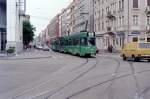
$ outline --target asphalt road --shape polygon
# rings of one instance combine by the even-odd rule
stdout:
[[[9,59],[4,59],[0,60],[0,99],[149,99],[150,95],[150,63],[145,61],[140,62],[122,61],[119,55],[115,54],[100,54],[95,57],[97,58],[82,58],[74,56],[57,53],[51,52],[53,51],[47,52],[32,50],[34,51],[25,52],[17,56],[8,58]]]

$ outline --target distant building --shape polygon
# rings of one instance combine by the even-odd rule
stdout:
[[[147,34],[150,30],[150,0],[94,0],[94,24],[95,22],[94,28],[95,26],[94,31],[96,32],[97,40],[97,47],[100,49],[108,49],[106,48],[110,45],[114,45],[113,46],[116,50],[120,50],[124,45],[124,43],[129,42],[133,42],[137,41],[138,37],[138,36],[147,35],[149,34]]]
[[[60,17],[59,19],[59,14],[55,16],[50,22],[47,27],[48,36],[51,38],[49,39],[53,38],[57,38],[61,36],[60,29],[60,19],[59,21]]]
[[[71,4],[61,11],[61,13],[59,13],[59,22],[60,32],[61,36],[66,36],[74,32],[75,30],[74,31],[75,25],[75,11],[74,7],[75,9],[74,4],[75,3],[74,0]]]
[[[69,6],[67,7],[68,11],[67,16],[69,25],[68,23],[68,32],[71,33],[75,32],[75,0],[73,0]]]
[[[23,16],[25,13],[25,0],[0,0],[0,52],[3,51],[7,51],[5,50],[9,48],[10,47],[14,47],[16,48],[16,52],[19,52],[23,50],[22,35],[22,24]]]

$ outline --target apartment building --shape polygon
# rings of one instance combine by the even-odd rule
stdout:
[[[58,13],[50,22],[47,27],[48,36],[51,38],[60,37],[61,36],[60,29],[60,22],[59,18],[60,20],[60,16]]]
[[[69,6],[67,7],[68,9],[68,16],[69,28],[68,26],[69,29],[70,34],[71,33],[75,32],[75,0],[73,0]]]
[[[94,0],[94,29],[96,33],[97,39],[96,38],[97,43],[97,47],[100,49],[105,50],[109,45],[113,45],[114,49],[119,50],[123,47],[124,43],[129,42],[135,42],[138,40],[138,36],[147,36],[149,35],[150,25],[150,0]]]
[[[93,32],[94,30],[94,22],[93,24],[94,20],[93,9],[94,4],[93,6],[93,0],[76,0],[72,1],[74,2],[74,13],[75,13],[74,15],[75,19],[75,23],[74,32],[77,32],[82,31],[86,29],[88,31],[89,31]]]
[[[25,13],[25,0],[0,0],[0,52],[7,51],[5,50],[9,48],[10,47],[14,47],[16,48],[16,52],[19,52],[23,50],[22,35],[22,26],[23,16]]]
[[[61,36],[66,36],[74,32],[75,30],[74,31],[75,25],[75,8],[74,10],[75,6],[74,8],[74,2],[75,1],[71,2],[71,4],[64,9],[63,9],[59,15],[60,25],[59,23]]]
[[[69,33],[69,20],[68,15],[69,11],[68,13],[69,9],[68,8],[64,8],[66,9],[63,9],[59,15],[59,21],[60,19],[59,24],[59,26],[60,30],[59,28],[60,32],[60,35],[63,36],[70,34]]]

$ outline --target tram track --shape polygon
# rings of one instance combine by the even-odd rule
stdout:
[[[89,59],[93,58],[92,57],[90,58],[85,58],[85,62],[83,62],[80,66],[76,66],[78,67],[72,69],[71,71],[73,71],[78,70],[85,66],[86,66],[87,62],[88,64]],[[95,57],[94,56],[94,58],[95,58]]]
[[[115,80],[118,80],[126,77],[133,76],[134,76],[134,78],[136,85],[138,98],[135,99],[143,99],[144,93],[148,92],[149,90],[150,92],[150,87],[146,88],[140,95],[139,91],[140,93],[139,85],[137,79],[136,74],[141,74],[146,72],[150,72],[150,70],[146,70],[135,72],[135,68],[133,66],[133,61],[132,63],[128,62],[131,68],[131,72],[133,73],[129,73],[121,76],[116,77],[118,72],[116,71],[118,71],[120,66],[121,66],[120,61],[117,60],[113,58],[110,58],[117,61],[118,63],[118,65],[114,73],[111,73],[114,75],[112,79],[107,80],[94,85],[86,88],[75,93],[67,97],[66,99],[71,99],[71,98],[83,93],[84,92],[86,92],[96,87],[100,86],[109,82],[111,83],[109,87],[108,85],[108,89],[109,91],[112,86]],[[108,98],[111,99],[113,99],[113,97]]]
[[[113,74],[113,76],[111,80],[107,81],[109,82],[110,81],[111,82],[110,86],[108,86],[107,90],[111,90],[110,89],[112,86],[115,80],[119,69],[121,65],[119,60],[116,59],[111,57],[106,57],[109,59],[116,61],[117,63],[116,69],[115,69],[114,73],[112,73],[111,72],[111,76]],[[89,90],[95,87],[99,86],[100,85],[95,85],[97,86],[94,86],[84,89],[79,92],[75,93],[65,99],[70,99],[75,96],[77,96],[77,95]],[[109,74],[110,74],[110,73],[109,72]]]
[[[66,87],[70,85],[75,81],[82,77],[90,71],[94,69],[97,65],[98,64],[98,60],[95,60],[97,61],[93,64],[94,65],[89,68],[89,69],[82,73],[74,79],[68,83],[64,86],[60,88],[56,91],[45,98],[45,99],[49,99],[50,97],[54,95],[58,92],[65,88]],[[85,59],[87,60],[85,64],[84,62],[84,65],[88,64],[89,60],[88,58]]]
[[[135,82],[134,81],[136,88],[136,93],[135,98],[141,97],[140,96],[140,88],[136,74],[135,68],[134,67],[133,62],[128,62],[130,66],[132,75]]]
[[[137,81],[137,79],[135,75],[138,74],[148,72],[150,72],[150,70],[146,70],[135,72],[135,68],[133,67],[133,63],[128,62],[130,63],[129,64],[131,67],[131,73],[125,74],[121,76],[118,76],[117,78],[117,74],[119,69],[121,65],[120,61],[116,59],[111,57],[106,57],[117,62],[117,65],[115,70],[114,73],[111,74],[111,75],[113,74],[113,77],[111,79],[107,80],[106,80],[95,85],[89,87],[77,92],[78,93],[75,93],[67,97],[66,99],[71,99],[73,97],[78,95],[91,89],[104,84],[109,82],[111,83],[109,87],[108,88],[109,91],[112,86],[115,80],[116,80],[130,76],[133,76],[136,84],[137,89],[139,85],[138,84],[136,81]],[[45,99],[49,99],[54,95],[62,90],[73,83],[75,81],[79,79],[85,75],[96,67],[98,63],[98,60],[96,60],[96,61],[91,68],[90,68],[75,78],[63,86],[59,88],[55,91],[49,95],[44,98]],[[87,58],[86,58],[84,63],[83,63],[74,69],[72,70],[78,70],[78,69],[83,67],[87,65],[89,63],[89,59]],[[139,94],[139,90],[138,93],[139,97],[142,97],[143,94],[144,93],[147,91],[147,89],[145,89],[146,91],[143,91],[143,93]],[[140,98],[138,99],[142,99],[144,98]],[[150,89],[150,88],[148,88],[149,91]],[[109,99],[111,99],[110,97]]]
[[[84,72],[82,73],[78,76],[63,86],[59,88],[55,91],[52,91],[53,93],[45,97],[44,99],[48,99],[49,98],[55,94],[63,89],[71,84],[75,81],[83,76],[96,67],[97,63],[97,61],[96,61],[93,66]],[[88,58],[84,59],[87,60],[85,62],[78,66],[78,68],[82,68],[80,67],[86,65],[89,63],[89,59]],[[31,91],[29,89],[26,93],[26,90],[25,93],[20,94],[13,97],[13,99],[15,99],[22,96],[23,94],[24,96],[27,92]],[[41,86],[36,86],[36,88],[42,86],[40,85]],[[47,93],[49,93],[48,91]],[[37,95],[36,97],[38,97]],[[76,69],[77,71],[77,68]],[[44,82],[44,84],[45,84],[45,83]],[[43,85],[43,84],[42,83],[42,85]],[[32,87],[32,89],[33,89],[33,88]]]
[[[36,86],[31,88],[32,89],[27,89],[22,92],[18,93],[18,95],[13,96],[12,99],[15,99],[24,95],[27,93],[28,93],[36,88],[40,87],[45,84],[47,84],[50,80],[41,82]],[[52,58],[52,56],[48,57],[41,57],[31,58],[30,59],[34,59],[47,58]],[[86,65],[88,62],[88,58],[84,59],[87,60],[85,62],[79,65],[79,66],[84,65]],[[22,58],[25,59],[29,59],[29,58]],[[67,56],[69,55],[65,55],[63,56]],[[21,58],[20,60],[22,60]],[[56,70],[56,72],[57,72],[57,71]]]
[[[109,80],[104,81],[90,87],[84,89],[76,93],[75,93],[72,95],[66,98],[67,99],[71,99],[71,98],[80,94],[89,90],[98,86],[100,86],[109,82],[113,80],[115,79],[109,79]],[[116,79],[114,80],[119,80],[119,79],[127,77],[132,76],[131,72],[130,74],[126,74],[115,78]],[[147,72],[150,72],[150,70],[144,70],[136,73],[139,74]],[[140,94],[140,97],[142,97],[142,94]],[[138,99],[142,99],[144,98],[140,98]],[[148,89],[150,89],[149,87]],[[146,91],[145,90],[145,92],[146,92]]]
[[[115,90],[112,90],[112,87],[116,78],[118,72],[121,65],[120,61],[114,58],[109,58],[117,62],[117,64],[114,74],[113,72],[113,77],[111,78],[113,78],[111,82],[110,83],[110,84],[106,90],[110,91],[109,92],[109,94],[108,99],[113,99],[113,91]]]
[[[89,59],[87,58],[86,57],[85,62],[82,63],[82,64],[71,70],[71,72],[79,69],[83,67],[88,63]]]
[[[139,99],[144,99],[145,94],[150,91],[150,87],[145,88],[141,93],[140,92]]]

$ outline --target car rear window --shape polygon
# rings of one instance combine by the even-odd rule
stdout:
[[[150,48],[150,43],[140,43],[139,46],[139,48]]]

